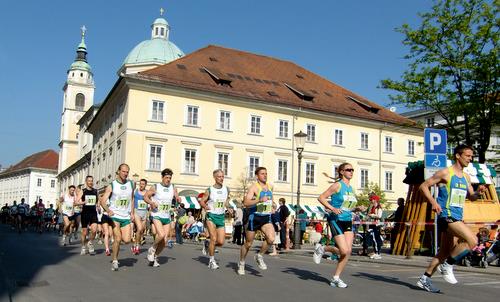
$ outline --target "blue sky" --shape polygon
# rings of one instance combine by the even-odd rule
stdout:
[[[38,1],[23,1],[5,0],[0,3],[0,100],[1,107],[0,130],[0,165],[8,166],[35,152],[47,149],[58,150],[59,126],[62,107],[62,91],[68,67],[74,60],[76,47],[80,40],[80,26],[85,25],[88,29],[86,37],[89,62],[93,69],[96,84],[95,103],[101,103],[117,79],[116,73],[127,54],[136,44],[150,37],[150,25],[159,15],[159,7],[166,8],[165,17],[172,28],[170,39],[187,54],[210,44],[219,45],[292,61],[340,85],[384,106],[388,106],[390,91],[377,88],[381,79],[388,78],[398,79],[409,63],[402,58],[409,51],[401,43],[403,36],[393,30],[404,23],[419,25],[418,12],[430,10],[432,0],[407,1],[385,0],[370,1],[342,0],[318,1],[275,0],[233,1],[227,0],[210,1],[180,0],[165,1],[113,0],[66,1],[62,0]]]

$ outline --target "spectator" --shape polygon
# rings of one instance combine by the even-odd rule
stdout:
[[[277,250],[277,245],[281,243],[280,238],[280,213],[276,211],[278,210],[276,208],[276,204],[273,203],[272,208],[272,213],[271,217],[273,225],[275,232],[275,239],[272,246],[272,251],[269,255],[274,256],[278,255]]]
[[[232,243],[236,243],[238,245],[242,245],[242,241],[243,221],[243,212],[240,206],[238,204],[234,210],[233,232],[233,236]]]
[[[323,226],[321,222],[317,222],[315,225],[315,231],[320,234],[324,233],[323,232]]]
[[[177,220],[175,224],[176,243],[179,244],[183,244],[182,231],[182,225],[184,224],[179,223],[180,218],[186,215],[186,211],[183,203],[180,203],[179,207],[177,209]]]
[[[390,219],[394,222],[393,227],[392,231],[391,229],[390,247],[391,255],[393,252],[394,246],[396,238],[397,235],[400,227],[403,220],[404,204],[405,201],[404,198],[398,198],[398,207],[394,213],[387,218]]]
[[[306,230],[307,224],[307,216],[304,210],[303,209],[299,209],[299,214],[297,218],[299,219],[300,227],[300,240],[299,244],[302,244],[303,237]]]
[[[370,236],[374,249],[374,253],[369,257],[372,259],[381,259],[380,253],[382,245],[382,241],[380,231],[380,227],[379,223],[382,216],[382,210],[380,202],[380,197],[373,192],[369,196],[370,204],[367,214],[370,222],[368,236]],[[368,241],[366,237],[363,244],[364,251],[368,246]]]
[[[288,208],[285,204],[286,203],[285,198],[280,198],[279,201],[279,205],[280,205],[277,211],[279,213],[280,231],[280,243],[278,246],[279,249],[286,248],[287,239],[285,238],[287,237],[286,230],[287,230],[286,223],[288,216],[289,218],[290,212]]]

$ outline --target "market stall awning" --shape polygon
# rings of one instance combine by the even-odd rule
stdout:
[[[181,201],[184,205],[186,209],[199,209],[201,208],[199,203],[196,197],[188,196],[180,196],[181,200]]]
[[[492,184],[492,177],[496,177],[496,172],[493,166],[485,164],[475,163],[469,163],[469,164],[464,170],[470,177],[472,183],[488,184]]]

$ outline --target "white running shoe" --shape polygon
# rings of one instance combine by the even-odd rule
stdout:
[[[382,259],[381,255],[376,253],[374,253],[374,254],[370,256],[370,259],[378,260]]]
[[[417,282],[416,285],[421,288],[429,292],[434,293],[439,293],[440,291],[440,290],[434,287],[431,281],[431,278],[428,277],[424,275],[422,275]]]
[[[242,263],[238,263],[238,268],[237,273],[240,275],[245,275],[245,266],[244,262],[242,265]]]
[[[112,265],[111,270],[114,271],[118,271],[119,266],[119,262],[117,260],[113,260],[112,263]]]
[[[87,244],[88,253],[91,255],[95,255],[95,251],[93,243],[90,240]]]
[[[211,260],[208,265],[209,269],[215,270],[219,268],[219,267],[215,260]]]
[[[148,248],[147,259],[150,263],[151,266],[155,260],[155,251],[153,247]]]
[[[160,265],[158,261],[157,262],[157,258],[155,255],[153,263],[153,265],[151,266],[155,267],[159,267]]]
[[[83,246],[82,245],[80,255],[85,255],[87,252],[86,248]]]
[[[208,242],[206,239],[203,244],[202,253],[205,257],[208,253],[207,254],[208,247]]]
[[[267,269],[267,265],[265,263],[262,255],[258,253],[257,253],[254,258],[258,266],[261,270],[265,270]]]
[[[319,243],[318,242],[315,246],[314,252],[313,255],[313,259],[314,263],[319,264],[320,264],[322,258],[324,253],[324,247]]]
[[[446,261],[438,266],[438,270],[442,275],[445,280],[446,281],[451,284],[455,284],[458,282],[454,275],[453,270],[453,265],[448,264]]]
[[[342,288],[346,288],[347,286],[348,285],[339,278],[337,279],[332,278],[334,279],[331,279],[330,286],[335,287]]]
[[[60,241],[60,245],[62,246],[66,246],[66,237],[67,236],[63,235]]]

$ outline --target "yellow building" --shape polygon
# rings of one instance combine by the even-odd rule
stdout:
[[[322,173],[334,174],[335,167],[344,162],[350,162],[355,168],[353,187],[359,191],[370,182],[378,183],[390,201],[406,196],[407,186],[402,183],[407,163],[423,157],[423,131],[410,120],[386,109],[291,62],[217,46],[208,46],[185,56],[174,44],[168,41],[169,27],[165,19],[159,18],[152,24],[152,38],[136,46],[127,57],[119,72],[120,77],[90,122],[84,124],[93,139],[88,172],[94,176],[97,186],[103,188],[115,178],[115,172],[120,162],[128,163],[131,169],[130,176],[136,180],[146,178],[151,184],[160,181],[160,171],[169,166],[174,172],[173,182],[182,195],[194,196],[213,183],[212,171],[220,167],[225,171],[227,184],[238,200],[257,166],[267,166],[269,181],[274,184],[275,198],[284,197],[290,205],[295,203],[297,184],[297,156],[292,135],[300,131],[307,133],[301,171],[301,203],[315,205],[317,196],[328,187],[328,179]],[[160,63],[155,58],[169,53],[169,57]],[[159,51],[157,56],[153,53],[163,47],[171,51]],[[70,175],[72,171],[65,171],[64,175]]]

